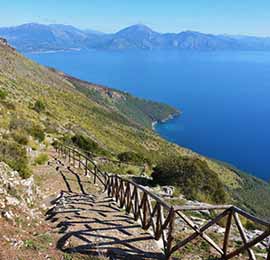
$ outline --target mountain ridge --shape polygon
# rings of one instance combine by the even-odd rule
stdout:
[[[22,52],[47,51],[51,51],[75,49],[123,50],[138,49],[148,50],[159,49],[194,50],[204,51],[227,50],[270,50],[270,37],[263,37],[219,34],[217,35],[187,30],[177,33],[160,33],[153,30],[148,26],[141,24],[135,24],[113,33],[104,33],[89,29],[83,30],[70,25],[52,24],[47,25],[35,23],[30,23],[12,27],[4,27],[0,28],[0,37],[6,38],[14,48]]]

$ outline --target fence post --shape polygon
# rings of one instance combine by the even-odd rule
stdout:
[[[226,258],[227,254],[228,245],[230,233],[231,229],[233,213],[233,209],[232,208],[229,214],[228,214],[226,227],[225,232],[223,246],[223,257]]]
[[[169,215],[170,215],[170,219],[168,228],[167,239],[167,244],[165,248],[166,259],[169,260],[173,259],[172,258],[172,251],[174,236],[175,217],[175,212],[173,207],[171,207]]]
[[[85,176],[87,176],[88,172],[88,161],[86,157],[85,159]]]
[[[267,259],[265,260],[270,260],[270,245],[269,245]]]
[[[79,152],[79,169],[81,169],[81,156]]]
[[[69,163],[71,163],[71,151],[68,147],[68,151]]]
[[[73,151],[73,165],[75,168],[76,164],[76,154],[74,149]]]
[[[94,171],[94,184],[96,184],[96,180],[97,170],[97,166],[95,164]]]

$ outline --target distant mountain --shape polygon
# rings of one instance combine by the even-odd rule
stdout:
[[[30,24],[26,24],[16,27],[0,28],[0,35],[8,40],[10,44],[20,51],[26,52],[35,51],[44,51],[65,49],[78,48],[85,48],[85,43],[92,34],[88,32],[83,31],[71,26],[55,24],[49,25],[45,25],[32,23]]]
[[[186,31],[178,33],[159,33],[144,25],[139,24],[128,27],[113,34],[108,34],[91,30],[81,30],[71,26],[58,24],[46,25],[30,23],[15,27],[0,28],[0,35],[8,40],[10,44],[20,51],[24,52],[39,51],[64,50],[77,48],[82,49],[97,49],[114,50],[137,49],[144,49],[148,50],[157,49],[170,49],[193,50],[205,50],[209,51],[216,50],[270,50],[270,37],[233,36],[229,35],[216,35],[200,33],[201,32]]]

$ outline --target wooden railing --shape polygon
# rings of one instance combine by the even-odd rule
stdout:
[[[98,182],[102,184],[109,197],[114,198],[121,208],[125,208],[126,212],[132,215],[136,221],[140,221],[142,228],[149,231],[156,240],[162,241],[164,252],[166,259],[172,259],[173,255],[189,243],[194,242],[196,238],[201,237],[217,253],[218,259],[231,259],[244,253],[247,253],[250,260],[257,260],[252,248],[259,243],[263,244],[268,250],[265,260],[270,260],[270,245],[265,242],[266,238],[270,238],[270,223],[255,217],[244,211],[234,206],[229,205],[197,206],[171,206],[159,197],[142,186],[132,181],[116,175],[111,175],[100,170],[92,158],[90,158],[73,148],[59,144],[56,147],[58,154],[69,160],[69,163],[83,169],[86,175],[92,174],[94,178],[94,183]],[[206,211],[221,212],[212,219],[201,227],[196,225],[186,213],[188,211],[195,212]],[[249,239],[242,224],[241,218],[244,218],[260,226],[263,231],[256,237]],[[215,242],[206,232],[215,225],[218,225],[225,220],[225,229],[222,241]],[[230,234],[233,228],[237,229],[243,243],[239,247],[229,250]],[[177,235],[180,222],[194,232],[186,238],[178,241]]]

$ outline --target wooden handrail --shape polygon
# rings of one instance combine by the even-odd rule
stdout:
[[[172,206],[167,203],[158,196],[144,187],[131,180],[121,177],[115,174],[113,175],[101,171],[93,159],[80,152],[72,147],[59,144],[55,147],[58,152],[59,156],[63,156],[76,166],[77,161],[78,167],[84,169],[86,175],[90,173],[94,176],[94,184],[98,181],[102,184],[109,197],[114,198],[116,202],[130,214],[132,214],[135,220],[140,222],[143,229],[151,231],[155,239],[163,241],[164,251],[167,259],[171,259],[173,254],[198,237],[200,237],[204,240],[220,255],[220,259],[231,259],[246,251],[248,253],[250,260],[257,260],[252,248],[255,244],[262,243],[270,234],[270,223],[264,220],[258,218],[232,205],[210,205],[188,206]],[[184,212],[189,211],[198,212],[207,210],[212,211],[222,211],[213,219],[199,228]],[[222,248],[212,240],[205,232],[211,227],[218,223],[226,217],[226,225]],[[238,214],[239,215],[265,228],[265,229],[259,236],[249,241]],[[228,244],[231,230],[233,226],[233,219],[244,245],[228,253]],[[184,222],[186,226],[192,229],[194,233],[179,242],[176,241],[175,236],[177,229],[175,224],[176,218]],[[270,260],[270,252],[266,255],[266,260]],[[94,169],[89,168],[90,163]]]
[[[115,160],[105,157],[100,156],[91,152],[80,148],[80,151],[86,155],[87,157],[87,154],[91,155],[91,157],[100,159],[104,159],[115,164],[119,164],[123,165],[139,167],[143,168],[145,166],[143,165],[139,165],[132,163],[127,162],[123,162],[119,160]],[[65,145],[67,146],[76,150],[76,147],[74,146]]]

